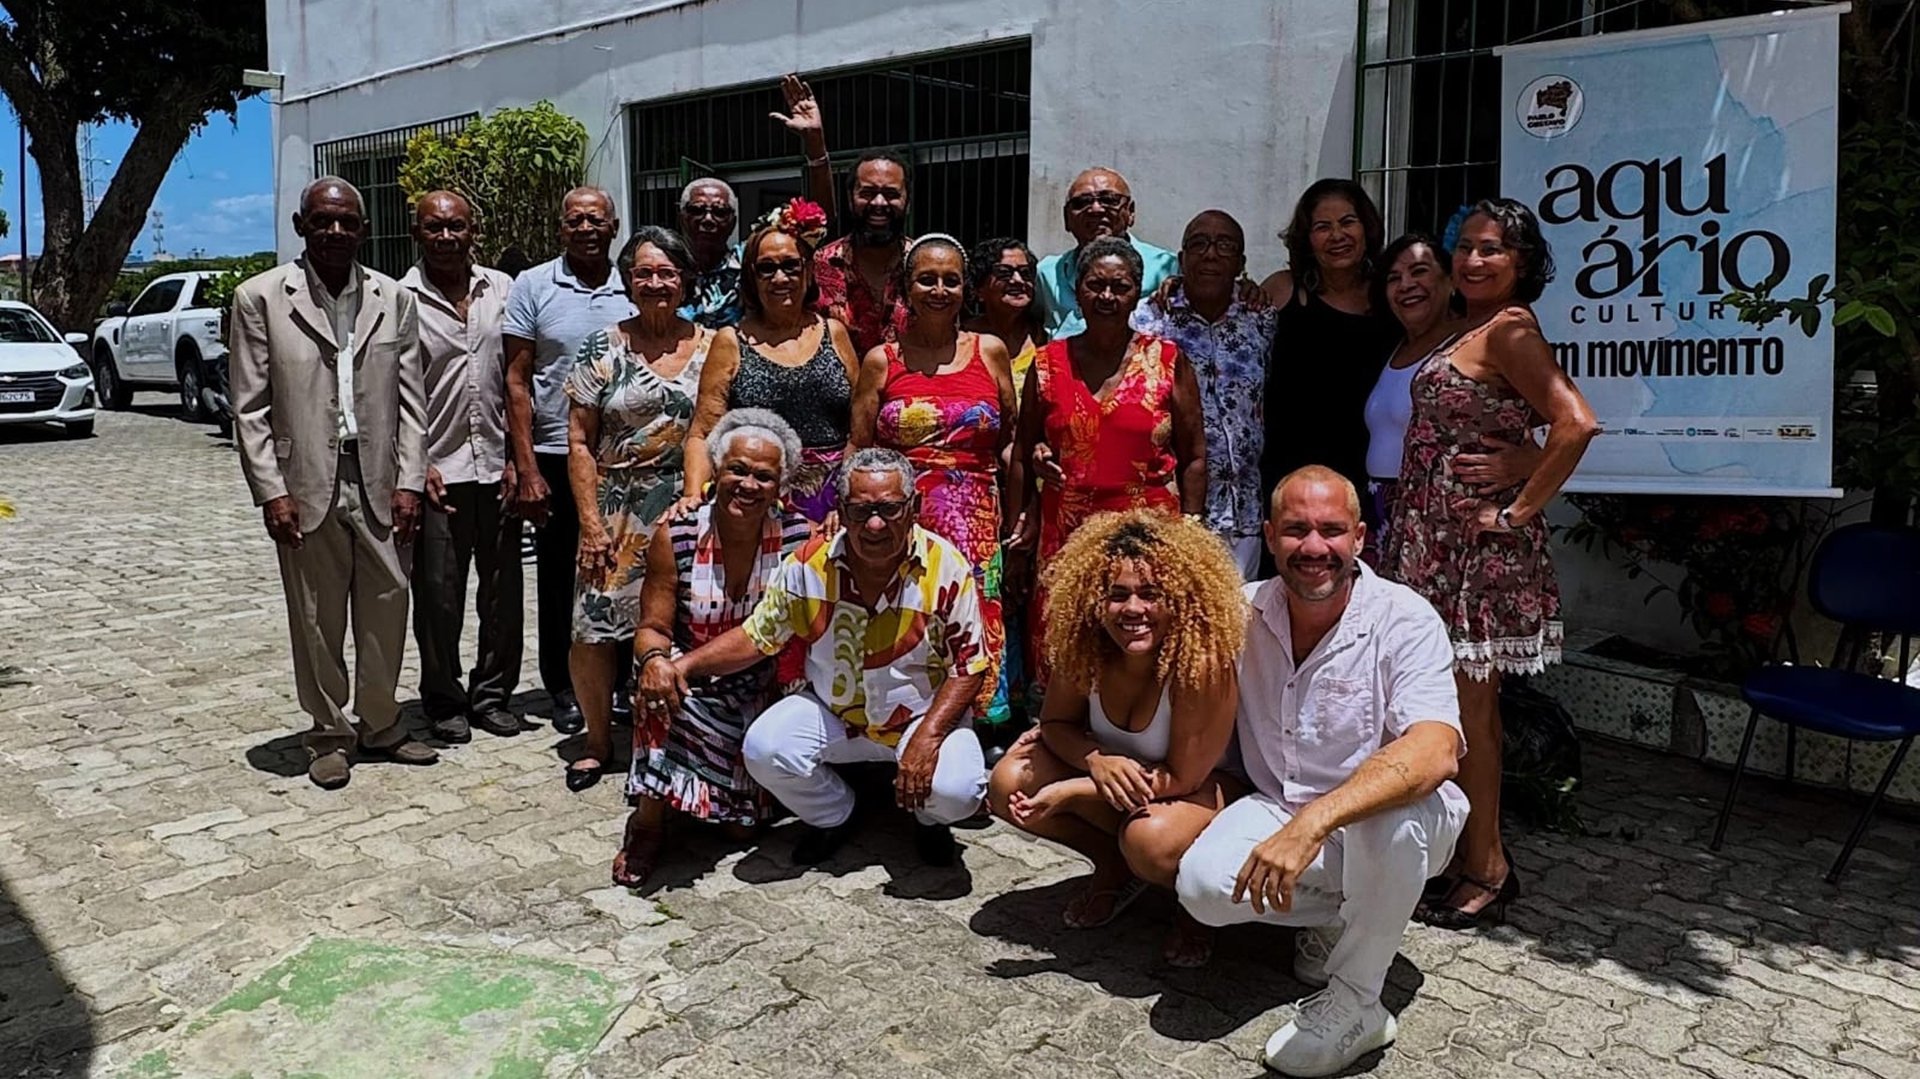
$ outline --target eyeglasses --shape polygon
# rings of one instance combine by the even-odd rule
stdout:
[[[569,229],[588,227],[598,228],[606,226],[609,222],[607,218],[592,214],[574,214],[563,218],[563,225]]]
[[[784,274],[791,278],[797,278],[803,274],[806,268],[806,261],[797,257],[783,260],[759,260],[754,263],[754,271],[760,278],[771,279],[778,274]]]
[[[690,219],[698,219],[705,218],[722,221],[732,219],[736,212],[731,206],[698,205],[688,204],[681,208],[682,215]]]
[[[677,268],[669,267],[634,267],[630,272],[631,279],[636,282],[642,282],[659,281],[677,283],[681,278],[681,273]]]
[[[877,514],[884,522],[893,523],[901,519],[912,505],[911,501],[883,501],[879,502],[850,502],[843,505],[844,515],[854,524],[864,524]]]
[[[1198,256],[1212,250],[1223,256],[1232,257],[1240,255],[1244,249],[1242,241],[1226,237],[1195,235],[1186,239],[1182,246],[1182,252]]]
[[[1130,196],[1114,191],[1104,191],[1081,194],[1068,199],[1065,206],[1071,212],[1083,212],[1097,205],[1103,209],[1114,210],[1121,209],[1131,203]]]
[[[1017,277],[1031,280],[1035,275],[1034,268],[1030,265],[1021,265],[997,264],[991,268],[990,272],[993,279],[1000,282],[1010,282]]]

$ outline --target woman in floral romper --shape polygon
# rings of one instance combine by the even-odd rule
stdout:
[[[1423,361],[1412,383],[1413,413],[1406,432],[1396,513],[1383,571],[1421,593],[1440,613],[1452,637],[1466,748],[1457,779],[1473,806],[1450,871],[1430,893],[1415,915],[1430,924],[1459,929],[1501,914],[1520,886],[1499,837],[1502,731],[1497,699],[1500,675],[1537,673],[1561,656],[1560,602],[1543,511],[1575,468],[1598,427],[1591,410],[1553,356],[1529,307],[1553,275],[1551,252],[1531,211],[1515,200],[1481,201],[1463,225],[1453,256],[1454,286],[1467,305],[1462,327]],[[1542,423],[1550,427],[1538,464],[1524,483],[1500,486],[1493,464],[1478,463],[1494,445],[1524,443]]]

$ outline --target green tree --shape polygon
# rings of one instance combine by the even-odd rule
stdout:
[[[37,306],[62,330],[86,329],[113,284],[170,165],[189,136],[217,112],[232,116],[240,98],[259,92],[241,87],[241,71],[266,63],[265,5],[258,0],[202,0],[194,5],[158,0],[0,0],[0,87],[25,126],[40,174],[44,247],[34,272]],[[91,220],[86,220],[77,138],[81,126],[111,120],[131,122],[137,130]]]
[[[425,132],[411,140],[399,176],[400,185],[410,201],[432,190],[451,190],[464,196],[475,209],[480,228],[475,257],[484,265],[498,265],[502,255],[512,250],[529,262],[545,261],[560,253],[556,212],[565,193],[584,182],[587,133],[583,123],[557,110],[550,102],[542,101],[525,108],[503,108],[449,136]]]

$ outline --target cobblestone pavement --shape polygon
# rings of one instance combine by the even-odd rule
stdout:
[[[20,513],[0,531],[0,735],[0,1075],[134,1074],[216,1003],[315,937],[565,960],[611,981],[621,1006],[579,1073],[597,1076],[1256,1076],[1259,1046],[1303,988],[1288,978],[1286,933],[1252,928],[1224,934],[1211,969],[1173,972],[1157,959],[1166,900],[1143,901],[1107,932],[1071,933],[1057,926],[1078,862],[1000,825],[963,833],[965,868],[935,872],[915,865],[903,821],[881,822],[821,872],[788,869],[783,828],[753,851],[695,832],[642,896],[608,887],[606,874],[624,810],[615,782],[574,797],[558,781],[563,742],[547,730],[455,748],[433,769],[361,766],[345,792],[320,793],[302,777],[283,612],[272,555],[229,448],[145,395],[139,412],[102,415],[95,440],[0,432],[0,492]],[[1466,936],[1413,928],[1390,980],[1388,1003],[1400,1012],[1399,1044],[1362,1066],[1392,1077],[1904,1077],[1920,1075],[1920,829],[1893,819],[1876,824],[1841,890],[1820,881],[1857,803],[1757,782],[1749,785],[1723,855],[1703,850],[1723,777],[1672,759],[1594,744],[1582,808],[1589,835],[1521,834],[1513,844],[1527,890],[1505,927]],[[325,1062],[262,1059],[252,1073],[304,1072]]]

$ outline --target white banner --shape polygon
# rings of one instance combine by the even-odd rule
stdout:
[[[1511,47],[1499,51],[1503,65],[1502,192],[1535,208],[1558,265],[1557,277],[1534,307],[1544,334],[1593,407],[1603,427],[1566,489],[1591,492],[1832,496],[1833,345],[1828,317],[1811,338],[1783,319],[1758,330],[1717,299],[1728,291],[1754,289],[1779,274],[1775,296],[1804,296],[1813,278],[1834,273],[1838,20],[1845,4],[1809,10]]]

